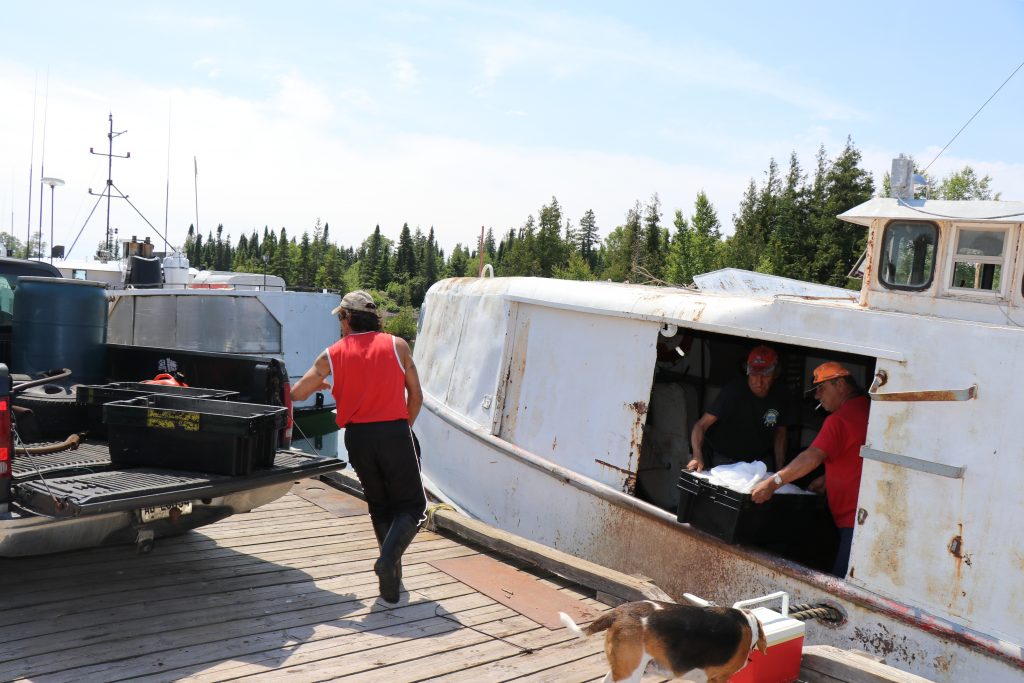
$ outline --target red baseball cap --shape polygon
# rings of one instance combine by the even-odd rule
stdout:
[[[825,382],[842,377],[848,377],[852,374],[842,365],[835,361],[828,361],[816,367],[813,372],[812,383],[811,389],[809,389],[807,393],[811,392],[819,385]]]
[[[746,370],[748,375],[768,375],[774,372],[778,363],[778,357],[775,351],[769,347],[764,345],[759,345],[750,352],[747,359]]]

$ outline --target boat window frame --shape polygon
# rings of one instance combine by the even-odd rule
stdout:
[[[939,264],[938,256],[941,245],[941,231],[939,225],[934,221],[899,219],[894,219],[885,224],[880,242],[879,253],[879,264],[877,270],[878,283],[886,289],[901,291],[920,292],[930,289],[934,283]],[[888,249],[891,230],[898,226],[915,225],[930,227],[933,231],[933,251],[931,269],[928,279],[923,285],[907,285],[890,282],[886,279],[885,268],[886,256]]]
[[[1008,282],[1012,275],[1010,270],[1013,239],[1012,224],[1000,223],[983,223],[957,222],[950,225],[951,230],[945,257],[942,290],[943,294],[956,297],[998,299],[1006,298],[1008,290]],[[952,281],[957,263],[964,263],[986,265],[998,265],[1000,268],[998,289],[988,289],[953,286]],[[959,237],[962,231],[987,232],[998,232],[1004,235],[1002,253],[998,256],[960,255],[956,253]]]

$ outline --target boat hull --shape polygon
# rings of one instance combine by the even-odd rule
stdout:
[[[893,601],[888,601],[836,578],[747,547],[729,545],[686,524],[679,524],[672,514],[506,442],[471,423],[428,395],[416,427],[422,442],[433,446],[423,454],[423,470],[429,486],[469,515],[494,526],[625,573],[645,576],[676,599],[688,592],[724,604],[781,590],[789,591],[793,603],[827,603],[838,607],[847,616],[843,624],[836,626],[807,622],[807,642],[863,650],[882,657],[887,664],[938,681],[990,680],[997,681],[1019,680],[1021,673],[1020,653],[1012,646]]]

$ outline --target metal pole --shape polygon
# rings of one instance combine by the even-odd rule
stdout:
[[[51,184],[51,227],[51,236],[50,245],[51,249],[49,261],[52,266],[53,259],[53,242],[54,232],[53,228],[54,222],[54,204],[55,184]]]

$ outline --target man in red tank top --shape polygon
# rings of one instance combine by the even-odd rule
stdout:
[[[412,426],[422,405],[422,392],[410,348],[405,340],[380,331],[380,321],[373,298],[363,290],[345,294],[339,306],[331,312],[339,317],[342,338],[319,355],[312,366],[290,391],[295,400],[304,400],[317,390],[330,390],[335,400],[338,426],[345,429],[345,443],[349,459],[361,483],[381,554],[373,567],[379,581],[380,595],[386,602],[395,603],[399,600],[402,556],[425,519],[426,500],[420,475],[418,445],[412,432]],[[325,380],[333,376],[333,386]]]

